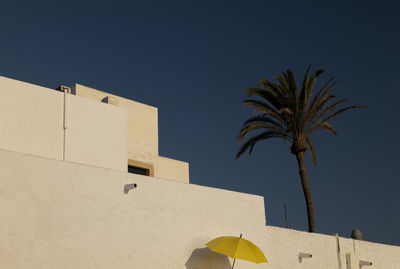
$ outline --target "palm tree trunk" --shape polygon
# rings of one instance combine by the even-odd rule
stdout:
[[[306,202],[307,208],[308,222],[309,228],[309,232],[316,232],[316,225],[314,207],[311,191],[309,183],[305,164],[304,157],[304,151],[302,151],[295,154],[298,162],[299,169],[299,173],[301,180],[302,187]]]

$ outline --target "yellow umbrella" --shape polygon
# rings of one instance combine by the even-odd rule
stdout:
[[[268,262],[263,253],[256,245],[249,241],[242,238],[242,233],[240,237],[230,236],[225,236],[214,239],[206,244],[206,245],[211,251],[219,253],[230,257],[234,259],[233,263],[232,268],[233,269],[236,259],[240,259],[249,261],[255,263],[268,263]]]

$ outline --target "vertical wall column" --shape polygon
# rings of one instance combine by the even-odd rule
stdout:
[[[68,95],[71,91],[69,87],[64,86],[60,86],[61,90],[62,91],[64,92],[63,109],[63,159],[65,162],[66,158],[66,141],[67,125],[67,121],[68,103]]]

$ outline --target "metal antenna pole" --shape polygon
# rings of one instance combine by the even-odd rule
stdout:
[[[288,219],[287,214],[286,205],[284,205],[284,212],[285,218],[286,228],[288,228]]]

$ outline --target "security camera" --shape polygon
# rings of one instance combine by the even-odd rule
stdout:
[[[371,266],[372,264],[372,262],[360,260],[359,263],[360,268],[362,266]]]
[[[124,193],[127,194],[128,194],[129,191],[133,189],[137,188],[137,184],[135,183],[131,183],[133,184],[125,184],[124,187]]]

